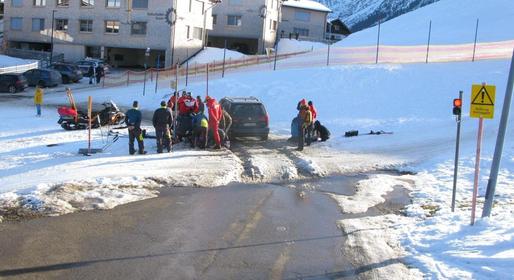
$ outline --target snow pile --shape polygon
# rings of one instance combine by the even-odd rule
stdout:
[[[223,61],[224,55],[225,50],[220,48],[207,47],[195,56],[189,61],[190,65],[196,63],[201,64],[212,63],[214,62],[219,63]],[[226,61],[233,60],[243,59],[247,56],[239,52],[227,49],[225,55]]]
[[[8,56],[6,55],[0,55],[0,68],[15,66],[20,66],[29,64],[34,62],[36,61],[22,59]]]
[[[350,196],[331,194],[329,195],[335,200],[336,200],[343,213],[350,213],[354,214],[359,213],[364,213],[368,211],[368,209],[384,202],[386,202],[384,196],[393,190],[397,185],[407,189],[411,188],[410,184],[402,180],[399,180],[397,176],[385,175],[373,175],[370,179],[362,180],[356,185],[356,191],[354,195]]]
[[[308,0],[293,0],[291,1],[287,1],[283,2],[283,6],[306,9],[330,13],[332,11],[331,10],[322,4],[314,1]]]
[[[295,53],[309,51],[317,49],[326,49],[327,45],[323,43],[319,42],[303,41],[293,39],[281,38],[278,45],[278,50],[279,54],[288,53]]]
[[[327,172],[322,168],[311,158],[301,154],[302,153],[295,153],[295,155],[298,159],[296,160],[296,164],[298,168],[301,172],[305,173],[311,176],[321,176],[319,177],[326,175]]]
[[[432,22],[431,44],[452,44],[473,43],[475,37],[476,21],[480,18],[478,38],[478,42],[486,42],[508,40],[514,39],[510,27],[514,25],[514,2],[510,0],[442,0],[386,22],[381,25],[381,35],[380,42],[384,45],[423,45],[427,43],[430,19]],[[377,39],[377,28],[370,28],[365,30],[352,34],[344,40],[338,43],[339,46],[355,46],[376,45]]]

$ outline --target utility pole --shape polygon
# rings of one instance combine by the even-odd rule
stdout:
[[[499,128],[495,150],[486,192],[486,197],[483,210],[482,217],[489,217],[492,209],[499,170],[503,149],[509,116],[514,86],[514,50],[513,53],[505,97],[503,107]]]
[[[54,32],[55,14],[56,10],[52,10],[52,16],[51,33],[51,46],[50,57],[49,61],[50,65],[52,64],[53,60],[54,41]]]

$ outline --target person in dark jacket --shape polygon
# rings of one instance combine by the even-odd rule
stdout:
[[[198,147],[204,150],[207,146],[208,138],[208,122],[207,118],[204,114],[198,113],[193,116],[193,135],[192,146],[193,148]]]
[[[205,105],[203,101],[202,100],[201,96],[197,96],[196,101],[197,99],[198,108],[198,112],[195,113],[197,113],[204,114],[205,110]]]
[[[99,64],[96,68],[95,71],[96,69],[96,83],[99,84],[101,80],[101,79],[104,75],[104,71],[103,66]]]
[[[143,136],[141,128],[142,115],[138,108],[138,101],[133,101],[133,108],[127,111],[125,114],[126,115],[125,122],[127,124],[129,137],[129,152],[132,156],[136,152],[134,148],[134,141],[137,139],[139,151],[138,149],[139,154],[146,154],[146,151],[144,151],[144,145]]]
[[[323,142],[329,139],[330,135],[330,131],[317,120],[316,120],[314,124],[314,128],[315,134],[317,137],[321,138],[322,143]]]
[[[87,73],[89,77],[89,84],[92,84],[93,83],[93,79],[95,79],[95,71],[93,66],[91,64],[88,69],[88,73]]]
[[[166,147],[167,151],[171,153],[171,133],[170,129],[173,122],[173,118],[171,110],[167,106],[166,101],[163,101],[160,103],[161,107],[154,112],[152,122],[155,129],[156,134],[157,150],[158,154],[163,152],[163,147]]]

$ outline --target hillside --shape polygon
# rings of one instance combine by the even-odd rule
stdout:
[[[333,10],[331,17],[334,18],[341,18],[350,28],[354,32],[367,28],[376,24],[380,20],[385,21],[417,9],[426,5],[439,1],[440,0],[316,0],[319,2],[324,4]]]

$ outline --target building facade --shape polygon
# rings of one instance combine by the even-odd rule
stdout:
[[[308,0],[289,0],[282,3],[281,14],[280,31],[281,37],[288,37],[290,36],[296,38],[296,33],[299,38],[304,40],[321,41],[325,41],[326,26],[328,14],[332,11],[330,9],[320,3]]]
[[[53,37],[53,54],[63,53],[65,61],[75,61],[87,57],[104,58],[110,65],[127,67],[142,66],[147,62],[150,67],[161,66],[170,66],[185,59],[203,48],[205,37],[205,29],[212,28],[211,6],[213,1],[205,0],[84,0],[79,1],[61,0],[10,0],[5,3],[5,39],[9,48],[46,51],[52,51],[52,38]],[[145,55],[149,49],[149,56]]]
[[[234,50],[247,54],[265,53],[266,49],[273,48],[277,39],[277,32],[279,17],[279,10],[280,0],[225,0],[213,9],[213,30],[208,32],[208,46],[223,48],[226,40],[228,48]]]

